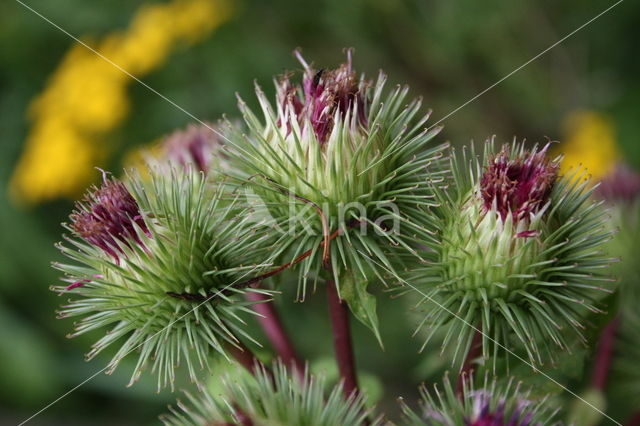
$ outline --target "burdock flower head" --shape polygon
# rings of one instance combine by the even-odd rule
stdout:
[[[378,264],[391,265],[385,253],[388,247],[401,247],[417,256],[411,245],[415,234],[427,232],[418,223],[422,208],[432,203],[431,183],[442,171],[442,146],[430,146],[429,142],[441,129],[424,127],[429,114],[420,114],[421,100],[406,101],[407,87],[397,87],[386,94],[385,85],[386,78],[382,73],[375,83],[357,75],[353,67],[351,52],[347,51],[347,62],[334,69],[316,69],[295,52],[303,67],[302,82],[297,84],[291,72],[276,80],[276,104],[272,105],[258,86],[256,92],[264,116],[261,120],[240,100],[240,107],[249,131],[230,125],[226,134],[237,162],[241,164],[250,198],[258,205],[265,206],[264,213],[282,235],[274,251],[283,264],[306,252],[305,258],[295,262],[299,275],[299,298],[304,300],[307,281],[323,275],[329,265],[342,297],[347,300],[358,317],[375,329],[375,309],[370,296],[365,290],[370,272]]]
[[[512,379],[504,386],[498,384],[495,380],[491,381],[485,376],[483,387],[475,387],[472,380],[465,380],[461,396],[456,394],[447,376],[445,376],[442,390],[436,387],[431,391],[423,386],[421,390],[420,411],[416,412],[401,400],[402,410],[407,424],[414,426],[538,426],[554,424],[559,426],[556,415],[558,410],[554,408],[548,397],[538,398],[533,398],[528,391],[524,391],[519,383],[514,385]]]
[[[447,341],[457,338],[455,357],[460,360],[469,349],[475,328],[481,330],[483,354],[485,358],[501,349],[513,348],[512,339],[521,342],[531,362],[543,363],[542,354],[553,353],[552,345],[570,351],[570,332],[582,339],[584,326],[583,317],[587,311],[599,312],[595,305],[598,293],[610,279],[605,275],[611,260],[600,251],[612,234],[603,225],[605,212],[589,197],[591,190],[586,179],[557,176],[560,158],[548,159],[546,148],[527,150],[523,144],[505,145],[497,154],[489,141],[481,158],[452,155],[452,181],[437,191],[440,205],[432,210],[426,220],[438,230],[435,236],[425,242],[429,263],[412,276],[415,283],[420,285],[430,301],[424,325],[432,328],[447,327]]]
[[[136,380],[147,366],[158,374],[158,387],[173,383],[175,366],[185,363],[192,380],[197,380],[196,368],[206,367],[211,352],[227,357],[230,349],[243,349],[240,336],[250,339],[243,327],[242,312],[252,312],[244,298],[245,292],[254,291],[246,284],[260,268],[255,261],[269,258],[261,247],[265,235],[246,219],[246,209],[224,196],[222,187],[212,186],[201,172],[190,169],[175,170],[170,176],[156,169],[149,172],[150,179],[141,179],[133,174],[125,183],[105,178],[101,188],[93,188],[71,216],[71,224],[66,226],[73,236],[65,238],[71,246],[59,244],[59,248],[72,262],[53,265],[65,274],[63,280],[71,285],[54,287],[54,291],[75,296],[60,312],[60,317],[81,316],[81,320],[76,323],[74,336],[100,328],[109,328],[108,332],[94,344],[87,357],[91,358],[118,341],[120,346],[110,363],[108,371],[112,371],[128,353],[138,352],[138,360],[132,379]]]
[[[186,129],[176,130],[164,139],[162,143],[162,155],[172,166],[192,167],[199,171],[206,173],[210,170],[211,166],[215,169],[219,169],[226,164],[226,156],[223,152],[222,148],[223,144],[218,131],[214,125],[204,123],[200,124],[189,124]]]

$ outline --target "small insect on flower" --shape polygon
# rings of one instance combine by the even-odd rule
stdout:
[[[586,179],[558,175],[560,158],[547,158],[547,148],[527,150],[523,144],[504,145],[496,154],[492,142],[486,143],[483,157],[468,159],[465,150],[461,158],[454,153],[452,160],[452,181],[437,190],[439,206],[430,210],[426,220],[438,230],[433,238],[425,241],[427,264],[410,274],[410,281],[424,293],[427,313],[421,326],[429,328],[425,344],[441,326],[446,329],[444,344],[455,341],[452,352],[455,363],[469,351],[475,328],[481,330],[483,358],[487,358],[506,348],[513,349],[516,341],[525,350],[531,363],[543,363],[542,354],[553,354],[552,345],[570,352],[572,336],[583,340],[584,317],[587,312],[600,312],[596,305],[599,296],[611,280],[606,273],[612,259],[602,253],[603,244],[611,238],[611,231],[604,226],[606,212],[590,196],[591,190]]]
[[[405,420],[404,424],[415,426],[535,426],[560,425],[556,415],[558,411],[550,401],[548,397],[538,398],[533,398],[528,391],[523,391],[519,383],[515,385],[511,379],[506,385],[499,385],[495,379],[491,382],[486,375],[482,387],[476,388],[472,380],[465,380],[462,395],[456,395],[447,374],[444,379],[443,390],[438,389],[436,385],[432,391],[423,386],[420,390],[420,411],[416,412],[401,399],[400,401]]]
[[[388,254],[396,246],[417,256],[411,245],[417,233],[429,232],[416,224],[422,208],[434,202],[429,182],[443,174],[443,147],[428,144],[441,129],[425,127],[429,114],[421,113],[421,100],[406,101],[408,88],[399,86],[385,94],[386,77],[382,72],[375,83],[357,75],[353,67],[351,51],[347,51],[347,61],[334,69],[316,69],[295,52],[304,69],[301,83],[296,83],[291,72],[276,80],[276,104],[272,105],[258,86],[256,92],[264,116],[261,120],[240,100],[240,107],[249,131],[229,125],[226,133],[236,163],[240,164],[251,201],[263,207],[264,216],[270,220],[279,238],[274,252],[282,265],[305,253],[305,258],[295,264],[299,275],[298,298],[304,301],[308,280],[314,283],[330,269],[339,291],[357,317],[376,332],[377,324],[372,297],[366,290],[367,284],[384,270],[369,260],[370,255],[387,269],[392,267]]]
[[[246,283],[266,265],[256,264],[268,258],[265,233],[246,219],[246,207],[224,194],[223,185],[215,186],[200,172],[192,169],[176,168],[170,175],[157,169],[149,171],[149,180],[132,174],[125,182],[105,178],[101,187],[92,189],[71,215],[71,225],[66,226],[73,236],[65,238],[72,247],[60,244],[59,249],[74,262],[53,265],[65,274],[67,286],[53,287],[55,291],[76,296],[60,311],[60,317],[82,316],[75,326],[74,336],[99,328],[110,327],[109,331],[95,343],[87,358],[92,358],[108,347],[123,339],[108,368],[110,373],[128,353],[138,351],[138,360],[131,382],[135,381],[147,366],[157,373],[159,388],[173,383],[175,367],[184,361],[192,380],[197,381],[196,367],[207,367],[211,351],[227,358],[230,345],[243,349],[240,337],[253,340],[245,331],[242,315],[254,313],[244,296],[246,292],[271,293],[250,288]]]

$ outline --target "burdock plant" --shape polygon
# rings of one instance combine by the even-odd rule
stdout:
[[[412,273],[412,281],[425,296],[426,313],[422,326],[428,327],[427,342],[437,329],[446,328],[443,347],[451,348],[455,359],[468,353],[470,362],[480,354],[474,350],[481,347],[483,358],[493,357],[494,362],[502,351],[523,348],[530,363],[542,364],[544,355],[563,350],[569,351],[576,337],[584,342],[585,312],[598,312],[597,301],[599,293],[608,286],[607,267],[612,261],[602,253],[601,247],[612,235],[603,225],[606,214],[599,203],[589,198],[592,190],[580,170],[569,176],[558,176],[559,158],[549,158],[546,146],[541,149],[536,146],[529,150],[521,143],[506,144],[496,151],[492,141],[486,144],[483,155],[476,157],[473,151],[451,156],[452,179],[437,190],[439,206],[430,210],[426,222],[438,232],[425,242],[429,262]],[[477,344],[472,344],[475,333]]]
[[[334,69],[316,69],[295,52],[304,70],[299,84],[290,72],[276,79],[276,102],[272,105],[258,86],[256,90],[262,114],[260,119],[240,100],[244,124],[226,121],[219,127],[191,126],[168,137],[144,170],[128,173],[121,181],[104,174],[101,186],[92,188],[71,214],[65,243],[58,247],[71,261],[54,265],[63,272],[65,284],[54,289],[71,300],[60,310],[60,317],[79,317],[74,335],[107,328],[88,354],[90,359],[110,347],[115,353],[106,370],[110,373],[131,351],[139,354],[131,383],[147,368],[157,375],[158,387],[174,384],[177,366],[184,364],[191,380],[214,387],[202,394],[188,393],[188,400],[162,419],[169,425],[371,425],[380,422],[358,388],[350,330],[349,310],[380,339],[372,282],[401,279],[424,295],[427,340],[438,330],[444,330],[444,346],[456,354],[455,359],[476,357],[471,348],[482,348],[483,357],[497,359],[499,348],[523,349],[532,363],[540,364],[553,345],[569,350],[573,339],[583,337],[584,313],[598,310],[598,292],[607,281],[604,271],[610,261],[599,250],[611,233],[601,225],[605,216],[598,203],[589,200],[589,184],[578,176],[558,176],[558,159],[547,158],[547,147],[528,150],[520,143],[498,149],[487,143],[483,156],[445,155],[447,147],[429,144],[440,129],[425,127],[429,114],[421,112],[421,100],[407,100],[408,88],[386,89],[386,77],[381,73],[375,83],[355,73],[350,52],[345,63]],[[421,413],[403,407],[407,424],[452,425],[545,425],[554,419],[544,400],[536,402],[512,383],[504,387],[488,381],[479,389],[463,373],[457,395],[446,378],[444,394],[424,392]],[[299,301],[320,284],[325,290],[340,381],[328,384],[299,358],[270,299],[293,277]],[[272,368],[265,367],[266,351],[257,358],[246,345],[259,344],[245,319],[255,313],[276,358]],[[234,359],[249,371],[234,376],[226,359]],[[208,378],[209,365],[215,365],[215,374]],[[309,333],[301,324],[295,331]]]
[[[167,173],[158,169],[150,171],[150,180],[132,176],[124,183],[105,175],[101,186],[90,190],[84,200],[78,203],[66,227],[71,234],[59,248],[72,262],[67,264],[55,263],[55,267],[63,272],[68,285],[53,289],[72,298],[59,313],[60,317],[81,317],[72,336],[100,328],[108,328],[107,333],[95,343],[87,357],[92,358],[118,341],[119,347],[107,370],[112,371],[127,354],[134,351],[140,354],[131,380],[135,381],[146,367],[157,373],[159,387],[174,382],[174,367],[185,363],[192,380],[197,380],[200,369],[208,365],[211,351],[227,358],[236,355],[252,369],[253,360],[239,338],[250,339],[240,314],[252,311],[244,297],[246,293],[267,291],[250,288],[249,283],[266,259],[259,247],[266,237],[247,217],[243,207],[225,197],[223,185],[211,185],[202,173],[188,167]]]

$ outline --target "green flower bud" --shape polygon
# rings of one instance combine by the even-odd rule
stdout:
[[[483,160],[452,157],[452,181],[437,191],[440,205],[432,210],[426,220],[437,231],[432,238],[425,240],[427,265],[412,273],[412,281],[427,297],[428,311],[422,325],[431,329],[427,336],[427,342],[437,328],[446,327],[445,344],[455,340],[454,362],[469,351],[475,326],[483,332],[482,344],[484,358],[501,350],[514,349],[513,342],[520,342],[531,363],[543,363],[542,354],[552,354],[553,346],[570,352],[572,334],[583,340],[584,318],[587,311],[599,312],[596,304],[603,285],[611,281],[607,275],[607,269],[612,260],[601,253],[602,246],[612,235],[604,225],[605,213],[598,202],[591,200],[587,181],[574,176],[558,177],[557,172],[560,159],[547,159],[546,149],[529,151],[521,144],[506,146],[494,155],[493,143],[487,143]]]
[[[240,106],[249,130],[246,134],[234,125],[226,131],[234,157],[243,168],[248,198],[263,207],[262,212],[280,236],[273,251],[282,265],[301,255],[307,256],[295,264],[299,275],[298,299],[305,299],[308,280],[313,280],[314,286],[323,269],[329,266],[337,283],[341,297],[346,298],[355,315],[375,331],[377,322],[366,287],[374,273],[380,275],[383,270],[368,259],[373,257],[387,268],[393,268],[388,256],[391,247],[397,246],[417,256],[412,244],[417,235],[429,232],[418,224],[424,207],[433,204],[433,194],[429,182],[442,172],[442,146],[430,146],[429,142],[441,129],[423,127],[429,115],[421,115],[421,100],[404,101],[409,89],[400,87],[385,94],[386,77],[381,73],[376,83],[357,76],[353,68],[349,51],[347,62],[334,70],[315,69],[298,56],[304,68],[302,84],[294,84],[289,73],[276,82],[277,94],[274,108],[258,86],[256,92],[264,117],[259,119],[242,101]]]
[[[95,343],[87,357],[92,358],[109,346],[118,344],[119,348],[106,370],[110,373],[127,354],[136,350],[139,354],[131,384],[137,379],[145,367],[150,367],[158,376],[158,387],[173,383],[175,366],[185,362],[192,381],[197,379],[196,368],[206,368],[211,351],[226,357],[225,345],[240,346],[240,337],[251,339],[246,332],[240,314],[253,313],[243,295],[251,290],[246,283],[257,274],[256,261],[268,258],[261,246],[266,236],[247,219],[247,210],[223,194],[223,186],[213,187],[195,170],[180,168],[167,175],[164,171],[151,171],[149,180],[130,175],[125,183],[107,179],[101,188],[95,189],[71,216],[72,225],[66,227],[74,237],[65,237],[72,247],[60,244],[59,248],[73,262],[53,265],[64,273],[68,286],[54,287],[55,291],[76,296],[60,311],[60,317],[83,317],[75,326],[74,336],[96,329],[108,327],[110,331]]]
[[[380,419],[371,420],[366,418],[370,415],[370,410],[366,408],[364,397],[359,395],[344,399],[340,385],[333,387],[329,395],[325,396],[326,383],[324,376],[313,376],[307,372],[301,380],[291,376],[283,364],[276,363],[272,374],[262,367],[258,369],[255,377],[245,374],[235,378],[227,376],[222,378],[222,391],[214,393],[208,392],[197,395],[186,393],[188,403],[179,402],[177,408],[170,407],[171,414],[160,417],[166,426],[195,426],[235,424],[262,426],[285,425],[332,426],[368,424],[374,426],[383,424]]]

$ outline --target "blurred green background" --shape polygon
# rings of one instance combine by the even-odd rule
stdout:
[[[52,245],[59,239],[74,197],[100,175],[93,165],[115,171],[134,160],[136,147],[145,146],[174,129],[193,121],[189,115],[123,74],[116,76],[95,61],[66,68],[62,65],[75,44],[71,38],[14,0],[0,2],[0,424],[16,424],[98,371],[109,359],[105,355],[87,364],[82,357],[96,336],[65,339],[72,326],[71,320],[56,320],[54,310],[65,300],[47,289],[58,279],[49,262],[62,258]],[[237,117],[236,92],[254,107],[253,80],[273,95],[272,76],[300,68],[291,53],[297,47],[319,67],[334,66],[344,59],[343,48],[355,47],[355,68],[373,77],[383,68],[392,84],[409,84],[414,96],[423,96],[425,107],[433,109],[432,122],[436,122],[612,4],[611,0],[510,1],[340,0],[250,0],[221,2],[212,0],[202,14],[157,16],[145,24],[149,30],[127,59],[144,82],[201,120],[215,120],[223,114]],[[626,1],[445,120],[440,140],[459,145],[496,135],[497,140],[562,141],[554,149],[566,153],[568,163],[585,163],[596,177],[604,175],[619,159],[640,167],[640,78],[640,56],[637,49],[640,2]],[[31,424],[152,424],[176,396],[166,392],[157,395],[153,379],[125,388],[131,369],[124,365],[112,377],[100,374],[34,419]],[[379,307],[386,350],[382,352],[364,328],[354,324],[360,365],[365,373],[379,373],[378,383],[370,386],[373,392],[385,383],[384,406],[400,395],[412,397],[416,385],[432,371],[444,368],[436,353],[417,354],[420,342],[413,340],[407,302],[385,302]],[[25,3],[73,35],[82,37],[107,57],[126,41],[126,31],[151,5],[173,7],[180,1],[125,0],[30,0]],[[304,306],[296,305],[286,319],[305,355],[330,357],[332,353],[320,294]],[[37,133],[38,126],[50,119],[56,126],[75,125],[69,114],[88,115],[75,144],[64,145],[64,128],[54,126]],[[69,108],[64,86],[57,86],[52,76],[66,73],[70,82],[85,87]],[[199,19],[197,35],[184,31],[169,42],[162,35],[173,27],[173,18],[182,20],[180,28],[191,28],[188,19]],[[154,64],[143,60],[155,57]]]

